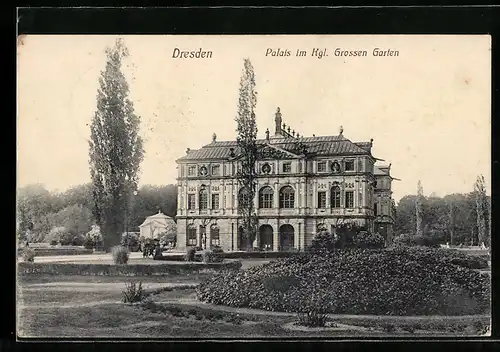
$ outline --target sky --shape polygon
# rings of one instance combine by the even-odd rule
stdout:
[[[342,125],[345,137],[355,142],[373,140],[372,155],[392,165],[392,175],[400,180],[393,183],[395,201],[408,194],[415,194],[418,180],[422,182],[425,195],[470,192],[478,174],[484,174],[490,194],[491,169],[491,36],[316,36],[183,36],[122,36],[130,54],[124,62],[123,70],[130,86],[130,97],[141,120],[141,134],[145,141],[145,157],[141,167],[140,184],[176,184],[177,173],[175,160],[184,155],[187,148],[196,149],[210,143],[214,132],[219,140],[234,140],[236,136],[236,117],[239,83],[245,58],[249,58],[254,66],[258,98],[256,112],[259,138],[264,138],[266,129],[274,131],[274,112],[280,107],[284,122],[304,136],[337,135]],[[116,41],[116,36],[44,36],[28,35],[18,41],[18,70],[17,179],[19,187],[39,182],[52,191],[63,191],[72,186],[89,182],[88,147],[91,120],[95,111],[99,77],[106,64],[105,49]],[[175,48],[188,51],[200,49],[213,52],[210,59],[184,59],[172,57]],[[343,57],[334,55],[336,47],[342,50],[367,50],[367,57]],[[373,48],[398,50],[399,56],[373,56]],[[315,48],[326,49],[328,55],[321,58],[311,55]],[[266,52],[290,51],[290,56],[266,56]],[[297,50],[306,51],[306,56],[296,57]]]

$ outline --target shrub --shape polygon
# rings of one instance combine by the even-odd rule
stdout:
[[[207,249],[202,252],[202,258],[204,263],[210,263],[214,261],[214,259],[215,255],[213,251],[209,249]]]
[[[156,259],[162,257],[163,253],[163,250],[162,249],[158,244],[154,249],[153,259]]]
[[[61,243],[61,245],[70,245],[72,240],[73,236],[65,227],[60,226],[58,227],[53,227],[47,235],[45,239],[45,241],[49,242],[56,241]]]
[[[308,252],[315,253],[326,253],[333,252],[339,246],[339,242],[334,235],[326,231],[322,231],[317,233],[313,239],[310,246],[307,249]]]
[[[195,257],[196,249],[195,247],[187,247],[185,258],[185,261],[194,261]]]
[[[129,259],[129,253],[128,249],[122,246],[116,246],[112,248],[112,254],[113,260],[115,264],[127,264],[127,263]]]
[[[134,303],[143,301],[146,296],[147,296],[145,292],[142,287],[142,280],[137,286],[135,282],[126,283],[125,286],[125,290],[121,293],[123,293],[123,302],[126,303]]]
[[[366,231],[360,231],[355,235],[353,240],[355,247],[360,248],[372,248],[370,249],[379,248],[383,248],[385,243],[384,237],[377,233],[373,234]]]
[[[297,316],[298,318],[297,325],[309,327],[325,327],[327,319],[327,314],[324,313],[324,308],[322,307],[320,302],[316,302],[313,304],[311,304],[305,307],[303,312],[299,312]]]
[[[127,232],[129,233],[124,233],[122,234],[121,245],[127,248],[131,251],[136,251],[139,249],[140,245],[139,241],[139,237],[137,233]]]
[[[410,333],[414,333],[415,331],[415,325],[409,324],[405,324],[401,326],[401,329],[404,331],[406,331]]]
[[[203,251],[202,256],[203,262],[208,263],[218,262],[222,262],[223,261],[223,257],[221,255],[222,252],[217,252],[213,250],[209,249],[205,249],[207,250]]]
[[[394,247],[387,250],[391,253],[396,253],[405,255],[412,260],[436,262],[445,262],[470,269],[483,269],[488,268],[488,261],[484,258],[467,254],[458,250],[445,249],[439,248],[433,248],[422,246],[407,247],[403,246],[404,247]]]
[[[224,250],[219,246],[214,246],[211,248],[213,252],[218,254],[223,253],[224,253]]]
[[[393,242],[395,245],[408,246],[424,246],[438,248],[440,247],[438,238],[426,235],[416,235],[402,234],[394,238]]]
[[[84,241],[84,236],[78,235],[74,235],[72,239],[70,244],[74,246],[82,246]]]
[[[86,249],[93,249],[94,247],[94,242],[92,238],[86,235],[83,241],[83,247]]]
[[[35,255],[35,251],[34,250],[29,248],[25,248],[23,251],[23,260],[26,262],[34,262]]]
[[[395,331],[395,326],[393,324],[387,323],[383,323],[382,325],[381,323],[381,328],[386,332],[390,333]]]
[[[54,239],[50,241],[50,245],[52,246],[56,246],[58,243],[58,241]]]
[[[430,248],[420,249],[403,247],[390,250],[366,250],[350,249],[322,255],[308,253],[275,260],[269,263],[237,271],[220,272],[203,281],[196,289],[198,299],[204,302],[239,307],[247,307],[276,311],[308,313],[302,303],[308,301],[313,296],[317,297],[325,312],[337,314],[414,315],[438,315],[483,314],[490,310],[490,281],[487,275],[457,265],[439,255],[431,253],[437,250]]]

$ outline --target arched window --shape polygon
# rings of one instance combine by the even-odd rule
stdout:
[[[197,244],[197,238],[196,227],[192,225],[190,225],[187,230],[187,245],[190,246],[196,246]]]
[[[273,208],[273,201],[274,193],[272,188],[268,186],[265,186],[260,190],[259,195],[259,208]]]
[[[242,188],[239,190],[238,199],[238,207],[243,208],[241,207],[245,208],[249,203],[247,203],[251,200],[249,199],[250,197],[249,193],[246,188]]]
[[[338,186],[333,186],[331,190],[331,203],[330,203],[332,208],[340,208],[341,204],[341,194],[340,187]]]
[[[208,207],[208,191],[207,189],[204,185],[200,187],[199,196],[199,209],[202,210],[206,210]]]
[[[212,225],[210,228],[210,235],[211,245],[214,246],[219,246],[220,244],[220,240],[219,227],[216,225]]]
[[[280,189],[280,208],[291,209],[289,208],[294,208],[294,204],[295,192],[293,188],[289,186],[286,186]]]

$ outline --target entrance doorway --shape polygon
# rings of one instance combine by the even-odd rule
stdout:
[[[289,250],[293,248],[294,248],[294,229],[292,225],[288,224],[285,224],[281,226],[279,231],[280,235],[280,250],[285,251]]]
[[[265,224],[267,225],[262,225],[259,229],[259,236],[260,248],[262,249],[273,250],[273,230],[272,226]]]

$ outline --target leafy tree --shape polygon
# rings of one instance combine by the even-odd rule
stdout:
[[[33,232],[39,232],[36,228],[38,223],[42,217],[46,215],[52,211],[53,196],[42,184],[34,184],[32,185],[28,185],[18,189],[17,196],[17,223],[21,234],[25,234],[29,230]],[[37,233],[36,236],[41,236],[42,234]]]
[[[483,175],[479,175],[474,185],[474,193],[476,205],[477,220],[478,236],[478,244],[484,243],[489,243],[487,236],[486,221],[487,216],[488,218],[488,201],[486,196],[485,181]]]
[[[50,242],[56,241],[61,243],[61,245],[67,245],[71,244],[73,237],[73,236],[66,228],[62,226],[58,226],[51,229],[48,235],[46,236],[45,241]]]
[[[133,203],[130,214],[130,222],[129,231],[138,231],[138,228],[147,217],[156,213],[160,210],[166,215],[174,218],[177,210],[177,185],[171,185],[160,186],[150,185],[144,185],[139,190],[136,196],[133,196]]]
[[[257,157],[257,145],[256,141],[257,133],[257,129],[255,115],[255,109],[257,101],[257,94],[255,90],[255,77],[253,67],[249,59],[245,59],[243,72],[240,83],[238,109],[236,120],[237,124],[237,144],[239,148],[239,168],[237,174],[237,178],[239,182],[240,188],[243,192],[243,197],[240,198],[239,207],[239,211],[242,216],[243,237],[245,240],[247,249],[251,249],[253,240],[255,237],[257,224],[253,199],[254,201],[256,190],[256,172],[255,168]]]
[[[92,209],[93,205],[92,188],[92,183],[87,183],[71,187],[67,190],[59,195],[61,205],[60,209],[70,206],[75,205],[80,205],[85,207],[88,209]]]
[[[74,236],[80,236],[90,231],[93,221],[92,214],[91,210],[84,206],[78,204],[74,204],[64,208],[60,211],[53,215],[52,222],[59,226],[63,226],[68,232]]]
[[[107,62],[105,70],[101,72],[100,85],[97,96],[97,109],[92,121],[91,130],[91,139],[89,143],[90,169],[91,173],[94,217],[103,232],[104,248],[107,250],[120,243],[120,234],[124,228],[124,215],[128,208],[132,193],[137,189],[140,164],[143,159],[143,144],[139,132],[140,118],[135,114],[133,105],[128,96],[129,89],[125,77],[121,71],[122,60],[128,56],[128,51],[121,40],[117,40],[114,47],[107,49]]]
[[[416,196],[414,195],[406,195],[400,199],[398,203],[396,208],[395,221],[394,227],[396,234],[414,234],[416,227],[416,210],[415,212]]]

